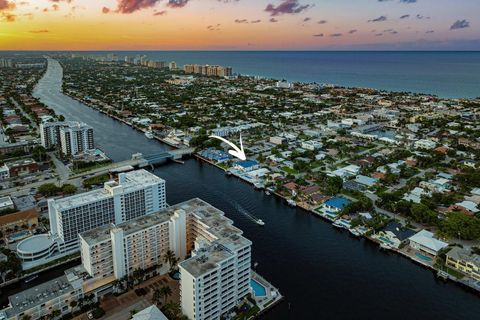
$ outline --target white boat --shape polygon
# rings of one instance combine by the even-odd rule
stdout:
[[[380,249],[389,250],[393,248],[387,244],[383,243],[380,244]]]
[[[296,205],[296,202],[294,200],[290,199],[288,200],[287,201],[288,205],[292,206],[293,207],[297,206]]]
[[[152,131],[146,131],[144,135],[149,139],[153,139],[154,137],[154,135]]]
[[[255,183],[254,184],[254,188],[260,190],[264,188],[264,185],[261,183],[257,182]]]
[[[270,195],[271,194],[270,191],[266,190],[265,193],[266,195]]]
[[[265,225],[264,221],[262,219],[258,219],[255,221],[258,225],[263,226]]]
[[[24,280],[25,283],[28,283],[36,279],[37,277],[38,279],[38,274],[34,274],[36,275],[33,275],[29,277]]]
[[[336,220],[332,225],[335,227],[339,228],[343,228],[341,229],[345,228],[344,225],[343,225]]]
[[[355,228],[351,229],[349,229],[350,233],[357,237],[359,237],[361,235],[359,231]]]

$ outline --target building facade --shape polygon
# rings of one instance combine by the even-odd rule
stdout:
[[[179,268],[181,275],[181,311],[191,319],[218,319],[238,304],[250,291],[251,242],[242,236],[242,231],[234,226],[232,221],[224,216],[223,212],[199,199],[194,199],[163,209],[153,214],[144,216],[119,224],[100,227],[80,234],[81,253],[83,266],[90,276],[102,283],[119,279],[127,275],[132,275],[135,270],[141,269],[146,270],[154,268],[160,269],[167,251],[171,250],[180,261]]]
[[[94,143],[93,128],[84,123],[72,121],[67,121],[63,122],[45,122],[40,125],[41,145],[47,149],[54,147],[58,147],[64,155],[75,155],[84,151],[94,149]]]
[[[145,215],[151,214],[166,207],[166,200],[165,181],[157,176],[143,169],[126,173],[119,174],[118,181],[112,181],[105,183],[104,188],[60,199],[50,199],[48,205],[49,209],[50,229],[51,234],[59,238],[61,245],[61,251],[68,251],[79,248],[78,239],[78,234],[111,223],[117,224]]]
[[[221,77],[232,76],[233,74],[233,70],[231,67],[227,67],[215,65],[212,66],[208,65],[197,65],[187,64],[185,65],[184,66],[184,72],[188,74],[192,73],[195,74],[199,74],[209,76],[216,76]]]
[[[471,254],[468,250],[458,247],[453,247],[446,255],[446,264],[447,266],[460,271],[465,274],[474,279],[480,281],[480,256],[476,254]]]
[[[66,155],[75,155],[81,153],[85,151],[94,149],[93,128],[84,124],[77,124],[77,125],[61,127],[60,130],[60,142],[62,153]]]

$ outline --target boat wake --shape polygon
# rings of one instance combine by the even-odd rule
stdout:
[[[226,194],[224,194],[216,190],[214,191],[212,190],[214,194],[224,199],[237,210],[237,211],[245,216],[257,224],[261,226],[265,226],[265,222],[262,219],[258,218],[243,207],[236,201]]]

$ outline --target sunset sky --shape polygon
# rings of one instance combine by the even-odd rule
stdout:
[[[268,49],[292,50],[369,49],[378,50],[409,49],[474,50],[480,50],[480,0],[474,0],[0,0],[0,50],[263,50]]]

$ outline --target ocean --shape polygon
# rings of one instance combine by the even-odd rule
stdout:
[[[391,91],[403,91],[436,95],[443,98],[471,98],[480,97],[480,52],[387,52],[307,51],[134,51],[122,51],[116,53],[123,58],[126,55],[145,55],[150,59],[170,62],[175,60],[179,67],[189,63],[198,64],[215,64],[233,67],[234,72],[246,75],[254,75],[292,81],[325,83],[348,87],[365,87]]]

